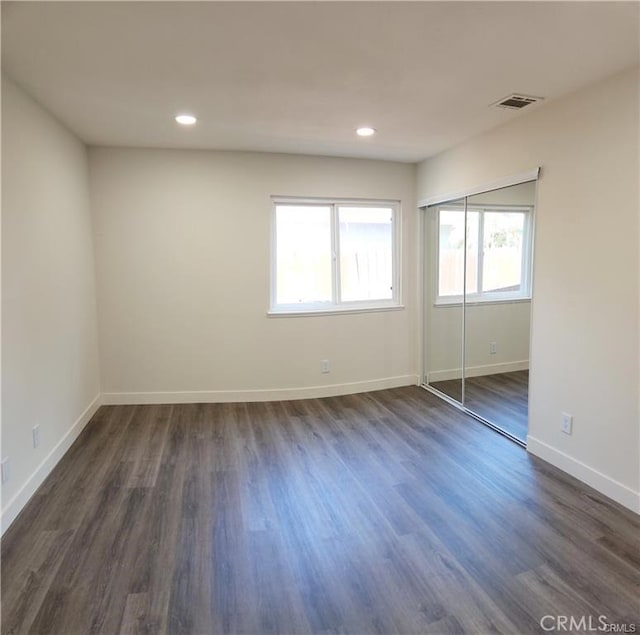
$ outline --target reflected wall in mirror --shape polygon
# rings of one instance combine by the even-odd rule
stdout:
[[[533,224],[536,180],[426,207],[423,238],[424,252],[424,383],[523,443],[527,433],[527,418]]]
[[[522,441],[526,439],[528,415],[528,384],[531,296],[531,277],[533,222],[536,183],[534,181],[467,197],[467,271],[465,307],[464,406]]]

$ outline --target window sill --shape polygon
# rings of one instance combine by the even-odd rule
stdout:
[[[483,299],[476,299],[465,302],[466,306],[486,305],[493,304],[506,304],[529,303],[532,301],[532,297],[515,297],[511,298],[505,298],[501,299],[497,298]],[[462,300],[436,300],[433,305],[437,308],[458,307],[463,305]]]
[[[333,307],[329,309],[305,309],[269,310],[266,315],[271,318],[288,317],[320,316],[331,315],[368,313],[381,312],[396,311],[405,309],[405,305],[401,304],[396,305],[380,306],[341,307]]]

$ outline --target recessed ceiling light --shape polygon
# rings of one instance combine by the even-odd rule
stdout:
[[[369,127],[359,127],[356,131],[357,135],[365,137],[374,135],[376,132],[375,128]]]
[[[175,117],[176,122],[182,125],[191,125],[195,124],[197,120],[196,117],[190,114],[180,114]]]

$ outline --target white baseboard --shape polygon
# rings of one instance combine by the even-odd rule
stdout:
[[[2,510],[1,517],[1,533],[3,534],[15,519],[41,484],[71,446],[102,403],[102,397],[99,393],[95,398],[54,447],[13,497],[7,503]]]
[[[517,360],[519,361],[505,362],[485,365],[471,366],[466,368],[465,373],[465,377],[474,377],[504,373],[525,370],[529,369],[529,360]],[[462,372],[461,368],[428,372],[428,383],[462,378]]]
[[[590,486],[610,498],[636,513],[640,514],[640,493],[594,469],[584,463],[549,445],[529,435],[527,439],[527,451],[551,464]]]
[[[103,393],[103,404],[110,405],[158,404],[175,403],[213,403],[252,402],[290,400],[328,397],[380,390],[418,384],[419,380],[418,375],[405,375],[375,380],[298,388],[213,391],[144,392],[108,393]]]

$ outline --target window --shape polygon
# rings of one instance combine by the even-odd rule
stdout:
[[[376,309],[399,306],[399,288],[397,254],[399,203],[386,201],[329,201],[321,199],[274,199],[273,206],[271,313],[298,313],[322,311]]]
[[[466,259],[466,281],[467,301],[475,302],[530,298],[531,223],[532,213],[531,207],[487,207],[467,206]],[[465,219],[464,208],[457,206],[441,206],[438,210],[438,250],[437,303],[442,304],[460,302],[463,294],[465,258]]]

